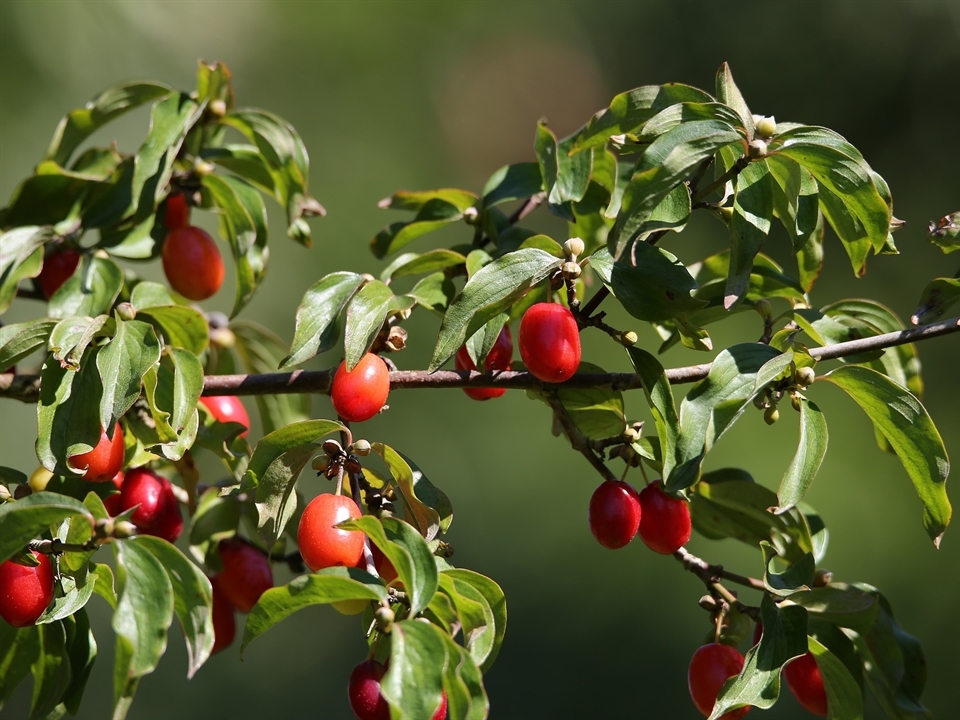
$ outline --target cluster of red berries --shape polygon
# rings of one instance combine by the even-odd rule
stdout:
[[[174,193],[167,198],[164,222],[168,231],[161,250],[162,265],[167,279],[174,290],[189,300],[198,301],[212,297],[219,289],[222,284],[225,272],[222,258],[215,242],[208,233],[200,228],[189,225],[189,208],[183,195]]]
[[[374,659],[369,659],[356,666],[350,676],[348,687],[348,694],[350,705],[358,720],[390,720],[389,706],[381,694],[381,681],[387,669],[384,665]],[[444,692],[439,706],[431,720],[445,720],[447,716],[448,702]]]
[[[605,547],[615,549],[625,546],[637,535],[651,549],[660,554],[672,554],[689,540],[692,528],[689,507],[684,500],[671,497],[665,493],[659,480],[648,484],[639,494],[627,482],[616,480],[607,480],[598,487],[591,498],[588,515],[590,528],[596,539]]]

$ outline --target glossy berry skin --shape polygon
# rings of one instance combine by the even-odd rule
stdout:
[[[164,241],[161,254],[164,272],[172,288],[187,299],[195,301],[204,300],[212,296],[219,290],[224,278],[224,263],[215,242],[207,232],[195,226],[185,226],[169,233]]]
[[[168,480],[148,469],[142,467],[127,471],[121,488],[120,505],[122,512],[138,506],[131,518],[131,522],[137,527],[140,533],[159,537],[172,543],[179,537],[183,528],[182,512]]]
[[[814,715],[826,717],[828,713],[828,702],[821,674],[814,657],[811,653],[807,653],[789,662],[783,670],[783,675],[788,687],[802,707]]]
[[[185,196],[181,194],[172,194],[167,197],[164,218],[164,224],[169,232],[187,226],[189,221],[190,209],[186,202]]]
[[[569,309],[562,305],[551,303],[538,303],[530,307],[523,316],[519,330],[519,350],[524,363],[530,373],[542,381],[556,383],[563,382],[575,374],[580,364],[581,350],[579,331],[575,318]]]
[[[211,581],[212,591],[212,620],[214,632],[214,645],[211,654],[215,654],[229,647],[235,638],[236,628],[236,621],[234,608],[227,599],[222,590],[218,577],[213,577]]]
[[[433,715],[432,720],[446,720],[448,711],[448,705],[446,693],[444,691],[442,698],[441,703],[436,713]]]
[[[118,491],[110,495],[103,499],[104,506],[111,517],[115,517],[123,512],[121,500],[122,496],[121,490],[123,481],[125,478],[124,472],[118,472],[112,480]]]
[[[91,451],[69,457],[68,464],[72,467],[79,470],[86,469],[82,479],[89,482],[108,482],[122,469],[125,451],[123,432],[118,422],[114,427],[113,438],[108,438],[106,432],[102,428],[100,440]]]
[[[220,542],[219,549],[223,570],[218,576],[219,585],[226,600],[239,611],[247,613],[254,607],[262,594],[274,586],[271,565],[262,551],[236,538]]]
[[[334,376],[331,389],[331,400],[338,415],[347,421],[360,422],[367,420],[379,413],[388,397],[390,387],[389,370],[381,358],[375,354],[367,353],[351,371],[347,371],[345,362],[341,363]]]
[[[222,423],[231,422],[239,423],[247,429],[241,433],[239,437],[247,437],[250,424],[249,416],[244,406],[237,396],[211,396],[200,398],[200,402],[206,407],[217,421]]]
[[[341,530],[333,526],[349,519],[357,519],[362,516],[356,504],[348,497],[329,494],[322,494],[313,499],[304,509],[298,528],[298,545],[305,564],[313,571],[335,566],[356,567],[362,557],[365,536],[362,532]]]
[[[611,549],[618,549],[628,544],[635,536],[641,520],[641,508],[638,495],[630,485],[622,481],[608,480],[601,484],[595,491],[590,501],[588,518],[591,531],[600,544]]]
[[[350,676],[348,686],[348,695],[351,708],[359,720],[390,720],[389,706],[380,693],[381,680],[386,671],[385,667],[380,663],[372,659],[364,662],[355,667]]]
[[[41,290],[48,300],[74,273],[80,262],[80,253],[72,247],[49,254],[44,260],[43,266],[37,280]]]
[[[487,356],[484,366],[486,372],[506,370],[510,368],[513,352],[512,338],[508,327],[504,325],[497,339]],[[463,388],[464,392],[472,399],[480,401],[501,397],[506,392],[506,388]],[[476,365],[470,357],[465,345],[458,350],[455,359],[455,369],[460,370],[477,370]]]
[[[26,627],[35,624],[37,619],[43,614],[52,601],[54,592],[54,579],[52,565],[46,555],[32,552],[40,564],[32,567],[9,560],[0,564],[0,616],[13,627]]]
[[[722,687],[729,678],[738,675],[744,666],[744,658],[734,647],[717,643],[710,643],[699,648],[692,657],[688,671],[688,687],[695,706],[704,716],[709,717]],[[748,706],[728,712],[721,716],[720,720],[738,720],[750,710]]]
[[[668,555],[673,553],[690,540],[692,527],[689,506],[683,499],[669,497],[663,490],[659,482],[653,482],[645,487],[639,494],[641,509],[641,520],[639,526],[639,536],[648,547],[658,553]]]

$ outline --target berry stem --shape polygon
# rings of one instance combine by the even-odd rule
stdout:
[[[570,442],[572,447],[584,455],[605,480],[617,480],[617,478],[591,448],[589,440],[575,423],[554,391],[544,393],[545,398],[554,412],[564,434]]]

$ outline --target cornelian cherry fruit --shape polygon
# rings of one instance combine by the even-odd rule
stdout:
[[[223,569],[218,576],[218,583],[226,600],[239,611],[246,613],[252,609],[265,591],[274,586],[272,570],[268,560],[263,552],[238,538],[233,538],[219,543],[219,551]]]
[[[504,326],[485,360],[484,367],[486,372],[506,370],[510,368],[513,352],[513,345],[509,327]],[[464,392],[472,399],[482,401],[502,396],[506,392],[506,388],[463,388]],[[477,370],[476,366],[465,345],[458,350],[455,359],[455,369],[460,370]]]
[[[641,521],[641,505],[636,491],[626,482],[615,480],[607,480],[596,489],[590,500],[588,517],[591,531],[600,544],[611,549],[623,548],[634,538]]]
[[[10,559],[0,564],[0,616],[13,627],[26,627],[35,624],[37,620],[46,610],[53,598],[54,590],[54,578],[51,563],[46,555],[34,551],[33,556],[40,564],[36,566],[28,566]]]
[[[241,433],[239,437],[247,437],[250,424],[249,416],[244,406],[237,396],[202,396],[200,401],[210,412],[214,419],[221,423],[232,422],[239,423],[247,429]]]
[[[397,579],[398,574],[392,563],[375,544],[371,543],[371,551],[373,558],[375,567],[381,579],[388,584]]]
[[[123,512],[121,501],[122,495],[121,490],[123,481],[125,478],[124,472],[119,472],[112,478],[112,482],[117,489],[117,492],[111,494],[103,499],[104,506],[111,517],[115,517]]]
[[[720,690],[729,678],[738,675],[744,666],[744,658],[734,647],[718,643],[710,643],[699,648],[692,657],[688,671],[688,687],[695,706],[707,718],[711,714]],[[747,706],[725,713],[719,720],[737,720],[747,713],[751,707]]]
[[[522,359],[529,372],[542,381],[557,383],[565,381],[575,374],[580,364],[581,350],[579,331],[576,320],[570,310],[565,306],[553,303],[538,303],[530,307],[525,313],[521,321],[519,332],[519,348]]]
[[[169,232],[187,226],[189,221],[190,209],[183,194],[170,194],[166,201],[164,217],[164,224]]]
[[[801,706],[814,715],[825,717],[828,713],[828,701],[820,670],[813,655],[809,652],[789,662],[782,671],[788,687]]]
[[[298,544],[304,563],[314,571],[335,566],[355,567],[362,557],[365,536],[362,532],[337,529],[335,525],[350,519],[357,519],[361,517],[360,510],[352,499],[345,496],[326,494],[321,494],[312,500],[303,511],[298,528]]]
[[[234,608],[227,599],[221,587],[218,577],[212,577],[211,581],[212,591],[212,621],[214,633],[214,644],[211,654],[215,654],[229,647],[235,638],[236,628],[236,621]]]
[[[137,507],[130,520],[141,534],[156,536],[173,543],[179,537],[183,528],[182,512],[171,485],[167,479],[146,468],[140,467],[127,472],[122,483],[120,498],[120,508],[124,511]]]
[[[361,663],[355,667],[350,676],[348,684],[348,695],[350,706],[358,720],[390,720],[389,706],[380,693],[381,680],[386,671],[385,667],[375,660],[370,659]]]
[[[197,227],[188,225],[171,231],[166,237],[161,251],[162,265],[167,279],[174,290],[189,300],[197,301],[204,300],[212,296],[219,290],[224,278],[224,263],[215,242],[208,233]]]
[[[111,480],[122,468],[125,452],[123,432],[118,422],[115,426],[112,438],[108,438],[105,430],[101,429],[101,436],[96,446],[88,452],[72,456],[68,460],[68,464],[72,467],[79,470],[86,470],[81,479],[91,482],[106,482]]]
[[[44,296],[48,299],[73,275],[80,262],[80,255],[78,251],[72,248],[68,248],[51,253],[45,258],[40,274],[36,277]]]
[[[341,363],[334,376],[331,389],[331,400],[338,415],[344,419],[353,422],[365,421],[380,412],[388,397],[390,388],[389,371],[383,360],[373,353],[367,353],[351,371],[347,371],[345,362]]]
[[[639,536],[648,547],[657,553],[669,555],[689,541],[692,529],[691,518],[688,505],[684,500],[668,496],[663,490],[660,482],[652,482],[639,493],[639,500],[641,508],[641,518],[639,526]]]

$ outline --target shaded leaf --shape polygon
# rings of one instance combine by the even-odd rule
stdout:
[[[817,473],[827,450],[828,437],[826,421],[818,406],[804,397],[800,397],[800,437],[797,451],[782,480],[778,492],[779,504],[777,512],[782,512],[793,506],[802,499]]]
[[[336,272],[326,276],[309,288],[305,294],[297,310],[295,335],[288,356],[281,361],[280,368],[285,369],[304,362],[317,354],[327,351],[336,345],[338,334],[337,319],[349,300],[364,281],[359,274],[348,272]]]
[[[390,288],[381,281],[373,280],[363,285],[349,301],[346,312],[346,321],[344,339],[346,369],[350,372],[371,348],[386,319],[392,314],[410,308],[416,302],[413,298],[404,295],[396,296]]]

